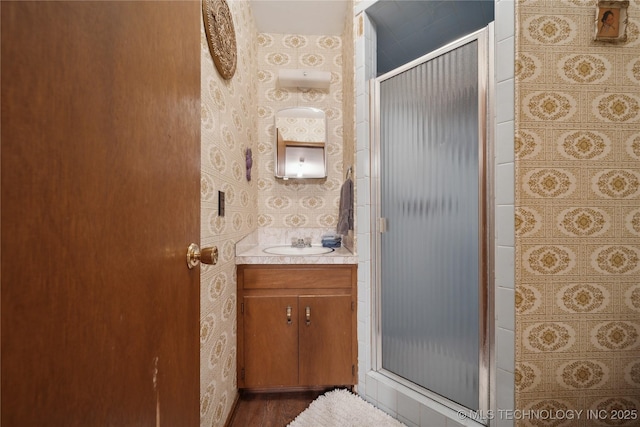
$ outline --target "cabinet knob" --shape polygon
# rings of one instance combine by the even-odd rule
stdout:
[[[306,325],[309,326],[311,322],[311,313],[310,308],[308,305],[305,309],[305,311]]]
[[[286,311],[287,324],[289,324],[289,326],[292,322],[292,310],[291,306],[287,306]]]

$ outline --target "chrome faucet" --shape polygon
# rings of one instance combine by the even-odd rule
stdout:
[[[312,238],[309,237],[305,238],[292,238],[291,241],[291,246],[297,248],[311,247],[311,239]]]

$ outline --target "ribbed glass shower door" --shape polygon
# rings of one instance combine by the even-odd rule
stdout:
[[[486,55],[482,31],[376,79],[374,90],[378,112],[376,116],[378,145],[376,156],[379,236],[377,247],[377,317],[379,333],[377,361],[379,370],[390,373],[459,405],[474,410],[479,410],[486,395],[480,390],[484,366],[486,321],[485,278],[485,203],[484,152],[486,127],[485,109]]]

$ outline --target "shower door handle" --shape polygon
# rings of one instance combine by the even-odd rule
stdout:
[[[382,234],[387,232],[387,218],[381,217],[379,218],[378,219],[378,232]]]

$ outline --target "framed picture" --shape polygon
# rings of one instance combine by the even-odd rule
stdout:
[[[594,40],[616,43],[626,41],[627,37],[626,33],[628,20],[627,11],[629,4],[629,0],[599,0],[597,4],[595,26],[595,35]]]

